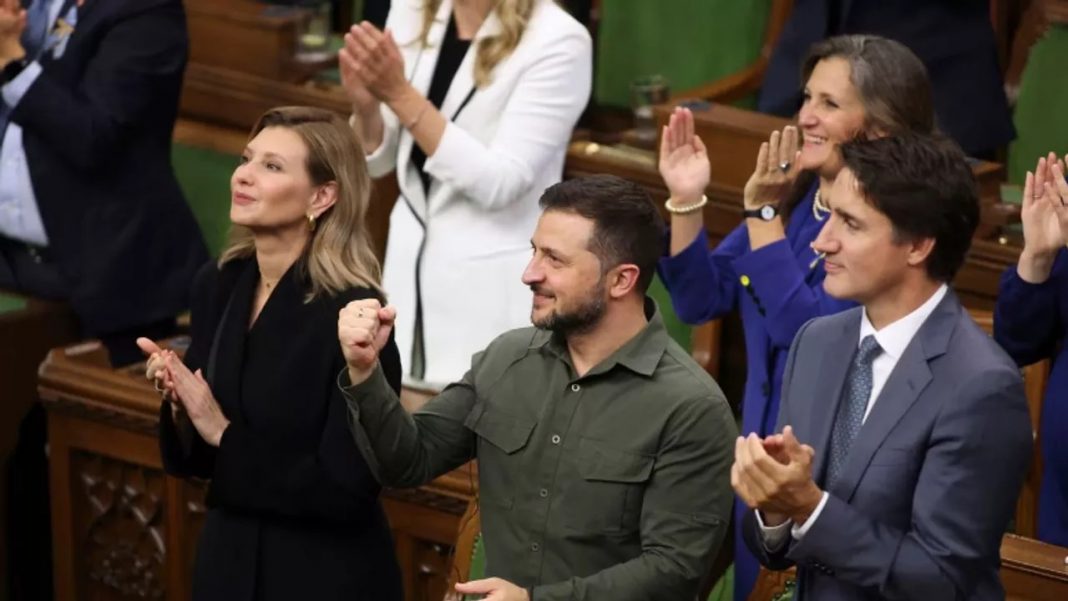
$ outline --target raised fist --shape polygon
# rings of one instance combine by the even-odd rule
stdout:
[[[348,366],[351,383],[355,385],[362,383],[370,376],[377,364],[380,350],[387,344],[396,316],[396,311],[392,306],[382,307],[378,299],[361,299],[347,304],[339,313],[338,326],[338,335],[340,346]]]

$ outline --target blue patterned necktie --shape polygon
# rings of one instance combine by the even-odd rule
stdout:
[[[852,360],[847,376],[846,382],[833,427],[827,476],[825,481],[828,488],[837,480],[846,464],[851,446],[862,425],[873,385],[872,363],[882,350],[873,334],[864,337]]]

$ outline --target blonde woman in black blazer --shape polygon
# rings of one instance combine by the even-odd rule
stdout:
[[[231,219],[238,231],[218,262],[200,270],[193,288],[192,343],[183,361],[143,337],[138,342],[149,356],[147,374],[164,393],[160,427],[161,455],[170,474],[211,479],[207,502],[209,510],[201,536],[194,573],[193,596],[195,600],[400,600],[401,586],[388,526],[378,501],[379,484],[348,434],[344,401],[334,381],[345,364],[335,339],[338,310],[354,299],[384,297],[379,287],[379,266],[371,250],[364,223],[370,182],[357,140],[343,120],[328,111],[291,106],[266,112],[257,125],[232,179]],[[383,366],[394,390],[400,390],[400,358],[393,344]]]

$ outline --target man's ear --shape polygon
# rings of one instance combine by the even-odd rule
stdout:
[[[636,264],[624,263],[613,268],[608,274],[607,287],[609,294],[612,298],[622,298],[630,293],[637,287],[640,276],[640,269]]]
[[[920,238],[909,243],[909,248],[907,257],[907,261],[910,266],[918,266],[927,261],[936,246],[936,242],[934,238],[929,237],[925,238]]]

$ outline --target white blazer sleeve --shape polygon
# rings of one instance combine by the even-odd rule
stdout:
[[[454,123],[449,121],[436,151],[425,163],[424,169],[431,175],[483,209],[494,210],[524,198],[542,170],[551,168],[553,159],[568,142],[574,126],[587,103],[591,92],[592,44],[586,30],[577,28],[565,37],[550,40],[541,48],[541,54],[526,70],[504,108],[496,133],[488,146]]]
[[[383,104],[380,109],[384,125],[383,138],[378,148],[366,156],[369,173],[372,178],[382,177],[396,168],[400,133],[401,128],[398,120],[391,110]]]

